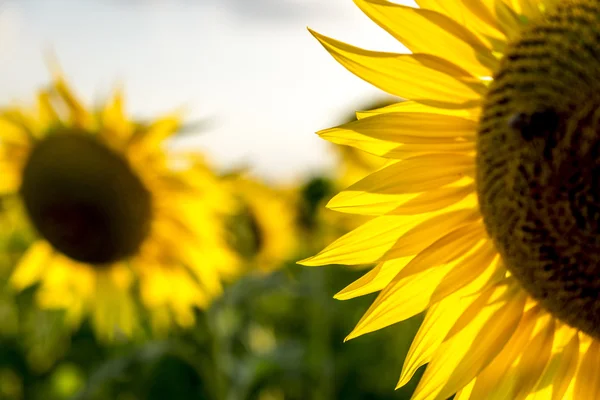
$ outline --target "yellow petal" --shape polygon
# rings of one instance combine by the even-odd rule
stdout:
[[[91,300],[93,309],[91,313],[92,323],[100,336],[106,340],[112,340],[119,333],[131,336],[135,327],[136,319],[136,314],[135,305],[131,296],[127,288],[121,287],[112,277],[112,271],[108,270],[106,271],[98,271],[96,275],[96,283],[95,298]]]
[[[325,207],[341,212],[357,214],[378,216],[384,214],[390,213],[400,205],[418,196],[418,194],[412,193],[391,195],[389,194],[380,194],[361,191],[350,191],[346,190],[339,193],[332,198]],[[402,213],[397,215],[403,215]]]
[[[393,259],[418,254],[411,262],[410,271],[406,271],[407,275],[418,270],[416,263],[422,266],[428,264],[433,265],[434,259],[439,260],[442,253],[445,260],[450,254],[465,255],[479,239],[483,237],[483,230],[473,224],[480,219],[480,212],[475,209],[463,209],[437,215],[424,221],[401,236],[389,251],[384,255],[383,259]],[[454,251],[447,252],[449,246],[453,247]]]
[[[352,146],[375,155],[388,158],[405,158],[416,153],[455,152],[475,152],[474,143],[477,123],[471,119],[448,115],[425,113],[411,112],[409,113],[389,113],[379,114],[343,125],[318,132],[321,137],[333,143]]]
[[[351,232],[339,238],[316,255],[299,262],[300,264],[310,266],[333,264],[355,265],[376,263],[383,256],[402,234],[418,224],[423,220],[423,216],[385,216],[385,215],[367,222]]]
[[[121,90],[117,90],[110,101],[108,101],[101,111],[100,116],[102,125],[100,133],[108,143],[119,146],[126,140],[128,139],[133,132],[134,125],[127,119],[125,112],[123,94]]]
[[[542,17],[545,6],[544,1],[536,0],[505,0],[509,5],[517,14],[524,15],[529,20],[533,19],[537,19]]]
[[[475,154],[475,143],[468,141],[462,141],[462,142],[431,144],[406,144],[400,145],[382,154],[381,157],[393,159],[404,159],[428,153],[434,153]]]
[[[431,268],[421,273],[415,274],[400,280],[383,290],[372,305],[365,313],[352,332],[347,336],[345,340],[349,340],[357,337],[386,327],[409,318],[425,310],[430,301],[430,297],[435,287],[439,282],[448,270],[450,266],[444,266],[440,268]]]
[[[465,109],[451,109],[434,107],[413,101],[404,101],[383,107],[370,110],[356,112],[357,119],[367,118],[376,115],[395,112],[404,113],[410,113],[414,112],[421,113],[427,113],[437,115],[451,115],[471,120],[476,122],[479,120],[480,110],[478,107]]]
[[[402,375],[397,387],[400,387],[408,382],[418,367],[430,361],[432,356],[438,347],[458,318],[470,304],[478,298],[480,294],[499,281],[487,279],[485,273],[448,296],[440,299],[431,298],[431,305],[424,322],[407,356],[403,370]],[[431,312],[438,309],[443,306],[443,311],[435,311],[436,315],[432,315],[433,320],[428,324]],[[419,340],[421,334],[426,336]],[[498,271],[503,268],[497,267]],[[462,396],[467,396],[465,392]],[[488,269],[492,269],[493,265]]]
[[[449,273],[445,276],[432,295],[432,302],[438,301],[452,294],[470,283],[474,280],[483,277],[486,282],[492,282],[502,277],[503,273],[502,268],[499,268],[497,261],[498,254],[492,242],[487,240],[482,242],[480,246],[473,249],[470,255],[464,258],[456,264]]]
[[[487,289],[464,311],[439,347],[427,368],[413,396],[413,400],[422,400],[445,399],[454,392],[446,394],[450,390],[458,390],[462,388],[460,378],[454,374],[454,370],[460,366],[463,360],[471,361],[470,353],[478,355],[480,360],[473,360],[475,370],[463,372],[469,376],[462,385],[468,384],[479,369],[490,361],[500,351],[507,339],[511,337],[516,325],[511,315],[516,314],[520,317],[522,311],[525,304],[525,294],[512,282]],[[494,335],[486,327],[495,326],[503,331],[498,342],[493,340]],[[484,341],[487,346],[479,347],[478,340]],[[451,382],[452,388],[446,384]]]
[[[472,156],[464,154],[449,154],[439,153],[415,156],[392,164],[377,171],[349,187],[347,191],[353,191],[383,194],[419,193],[437,188],[455,182],[467,176],[474,176],[475,162]]]
[[[491,314],[477,333],[469,338],[464,336],[459,342],[457,337],[444,342],[438,352],[451,352],[458,346],[466,346],[467,350],[463,357],[453,369],[450,376],[436,398],[443,400],[450,397],[469,383],[492,361],[510,339],[519,324],[525,304],[526,296],[521,290],[518,295],[508,299],[506,304]],[[431,361],[432,368],[436,366],[437,356]],[[482,318],[481,311],[477,318]],[[457,342],[450,344],[453,340]],[[476,322],[472,321],[469,325]],[[444,355],[439,357],[443,359]]]
[[[319,132],[319,135],[324,139],[336,144],[351,146],[374,155],[382,157],[391,152],[400,145],[399,144],[373,138],[354,131],[332,128],[331,130]]]
[[[39,281],[48,264],[51,260],[53,253],[53,249],[46,241],[40,240],[31,245],[16,267],[10,279],[12,285],[18,289],[23,289]]]
[[[318,132],[320,136],[327,139],[341,135],[346,131],[358,132],[363,135],[390,142],[409,144],[414,143],[419,144],[450,144],[459,141],[474,141],[477,131],[477,122],[471,119],[457,116],[416,112],[392,112],[375,115],[351,122],[343,125]]]
[[[435,211],[448,207],[459,202],[464,199],[469,195],[473,194],[475,190],[474,184],[468,184],[463,186],[449,187],[444,187],[428,191],[410,199],[390,212],[391,215],[412,215]]]
[[[600,379],[598,376],[598,371],[600,371],[600,341],[593,339],[580,364],[575,381],[574,396],[575,399],[596,399],[600,398]]]
[[[477,208],[478,202],[474,190],[473,179],[469,177],[458,181],[451,186],[446,186],[421,193],[413,193],[393,195],[351,191],[342,191],[331,199],[327,205],[328,208],[343,212],[367,215],[379,215],[383,214],[396,215],[408,215],[443,212],[445,210],[465,208]]]
[[[404,6],[396,4],[383,0],[355,0],[356,4],[372,19],[396,38],[414,53],[423,53],[432,54],[446,59],[453,60],[461,67],[477,76],[490,76],[497,66],[498,61],[493,57],[490,50],[472,32],[445,15],[435,11]]]
[[[441,58],[425,54],[401,54],[381,52],[367,51],[324,36],[312,31],[310,32],[314,35],[336,60],[354,74],[377,87],[393,95],[438,107],[455,108],[471,107],[480,102],[481,97],[486,91],[485,86],[469,73],[449,62]]]
[[[154,121],[148,126],[139,126],[132,135],[129,140],[130,152],[141,152],[143,156],[147,153],[151,154],[157,151],[162,151],[161,147],[164,141],[175,134],[181,126],[181,116],[180,112]]]
[[[404,266],[409,263],[413,257],[405,257],[397,259],[390,260],[380,263],[374,268],[339,292],[333,297],[339,300],[345,300],[354,298],[381,290],[391,282],[391,281]]]
[[[35,117],[18,108],[6,108],[0,114],[1,119],[0,122],[0,140],[5,144],[18,145],[20,146],[31,145],[33,141],[39,134],[38,130],[39,126]]]
[[[190,277],[188,274],[176,265],[161,265],[155,264],[150,266],[145,273],[140,276],[140,290],[144,304],[150,309],[155,309],[166,306],[172,311],[182,312],[182,320],[187,316],[185,311],[186,307],[192,307],[196,306],[202,308],[206,306],[210,300],[206,295]]]
[[[528,344],[533,333],[539,318],[544,315],[541,309],[538,305],[524,313],[520,323],[512,337],[501,352],[496,357],[478,376],[470,398],[474,399],[491,399],[492,397],[509,400],[511,395],[512,390],[514,374],[510,375],[510,370],[514,363],[521,355]]]
[[[403,386],[409,382],[418,368],[430,362],[437,349],[451,328],[462,313],[475,299],[458,295],[446,298],[430,307],[420,328],[412,343],[403,365],[402,372],[396,388]]]
[[[523,21],[517,11],[508,4],[503,1],[495,1],[493,7],[492,13],[493,12],[500,28],[509,40],[515,40],[520,33],[523,26]]]
[[[533,337],[526,347],[517,366],[514,371],[515,381],[512,398],[516,400],[521,400],[525,399],[535,386],[545,369],[550,359],[555,329],[555,323],[554,318],[549,317],[547,322],[538,334]]]
[[[185,270],[185,274],[191,275],[188,279],[197,281],[209,297],[220,295],[222,288],[219,272],[216,268],[207,268],[206,264],[212,262],[204,248],[198,245],[197,241],[200,236],[193,233],[194,225],[189,223],[179,216],[176,216],[174,209],[172,215],[168,216],[160,216],[156,217],[154,225],[155,226],[152,238],[152,243],[146,244],[149,246],[154,246],[159,249],[163,249],[161,256],[169,260],[181,260],[181,266],[176,268]],[[143,271],[145,267],[145,260],[139,260],[139,262],[135,262],[135,266],[139,271]],[[151,261],[160,264],[159,260]]]
[[[564,396],[571,383],[576,371],[579,358],[580,347],[578,334],[575,332],[568,343],[562,351],[559,366],[553,375],[552,392],[552,400],[561,400]]]
[[[450,2],[442,0],[416,0],[416,2],[421,9],[435,10],[435,11],[446,14],[455,20],[461,22],[465,20],[465,8],[463,4],[459,1]]]
[[[452,248],[451,252],[441,246],[424,258],[420,259],[421,253],[401,270],[380,294],[359,322],[347,339],[353,338],[385,327],[408,318],[421,312],[430,304],[432,294],[443,277],[452,267],[450,263],[467,252],[473,245],[468,232],[463,232],[460,228],[451,233],[457,235],[450,240],[445,237]],[[420,269],[414,265],[414,261],[418,259],[424,261]],[[405,273],[407,268],[411,268],[411,272]],[[427,249],[435,247],[436,243]]]
[[[69,113],[69,117],[74,125],[80,128],[86,128],[90,126],[92,118],[91,114],[86,109],[77,98],[62,75],[58,72],[54,70],[54,80],[52,88],[58,95],[60,99],[64,104],[66,106]]]
[[[417,4],[422,8],[436,11],[446,15],[475,33],[488,46],[492,43],[506,39],[489,9],[485,6],[485,1],[490,2],[494,2],[498,0],[471,1],[473,0],[454,1],[440,0],[416,0]]]
[[[15,164],[2,162],[5,160],[0,159],[0,195],[4,195],[18,192],[21,183],[22,175],[20,169],[15,168]]]
[[[46,127],[51,125],[59,120],[59,116],[51,103],[50,95],[47,90],[43,90],[38,93],[37,103],[38,105],[38,113],[40,121],[40,125]]]
[[[526,398],[526,400],[561,400],[566,392],[576,371],[579,353],[579,342],[576,330],[565,325],[556,329],[551,358],[543,374],[535,388]]]
[[[454,398],[454,400],[469,400],[471,396],[471,393],[475,383],[475,379],[474,378],[471,382],[458,392]]]

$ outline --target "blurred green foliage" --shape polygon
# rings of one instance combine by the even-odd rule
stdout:
[[[85,326],[71,336],[57,323],[50,322],[55,312],[37,311],[38,330],[34,339],[27,335],[9,336],[2,339],[0,346],[0,398],[46,400],[79,399],[101,400],[108,399],[136,400],[181,399],[233,400],[239,399],[274,400],[335,399],[360,400],[408,399],[416,381],[398,391],[393,390],[405,355],[420,322],[417,318],[345,343],[344,339],[373,299],[369,297],[343,302],[332,299],[331,294],[361,274],[341,267],[304,268],[291,264],[267,277],[248,276],[230,287],[225,294],[209,311],[198,314],[198,323],[193,330],[174,332],[166,339],[138,343],[115,343],[108,345],[96,341],[90,328]],[[46,342],[38,357],[31,357],[31,352]],[[38,364],[46,356],[43,370]]]

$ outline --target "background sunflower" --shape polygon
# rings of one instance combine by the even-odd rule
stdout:
[[[16,267],[11,279],[12,286],[19,290],[38,283],[37,298],[43,308],[65,309],[68,322],[76,327],[88,313],[99,335],[112,339],[118,332],[131,337],[141,322],[139,304],[150,311],[151,325],[157,329],[164,329],[173,323],[185,326],[193,324],[193,307],[205,307],[222,292],[221,279],[232,275],[237,266],[237,259],[226,243],[222,216],[233,211],[233,199],[199,156],[191,154],[170,152],[163,146],[179,129],[179,119],[175,116],[149,123],[134,123],[126,119],[120,94],[116,95],[97,111],[89,112],[81,105],[60,75],[56,75],[50,87],[39,92],[37,108],[32,112],[18,107],[3,111],[1,135],[2,173],[10,178],[4,181],[4,195],[9,201],[20,200],[7,213],[23,212],[37,236]]]
[[[184,146],[162,146],[150,156],[137,153],[152,147],[137,145],[127,160],[155,191],[161,190],[163,211],[177,210],[150,228],[155,241],[145,240],[138,251],[119,266],[77,261],[63,254],[59,264],[24,263],[35,245],[54,253],[59,252],[37,230],[23,205],[23,193],[7,191],[2,198],[2,261],[5,296],[0,296],[0,314],[5,322],[0,330],[0,395],[9,399],[56,399],[169,398],[248,399],[364,398],[365,394],[375,399],[404,398],[413,391],[416,381],[401,392],[391,393],[388,386],[395,378],[392,368],[363,375],[358,366],[378,361],[390,366],[400,363],[420,322],[419,316],[394,330],[368,340],[369,353],[343,344],[343,338],[366,301],[359,302],[356,309],[345,309],[329,296],[336,287],[357,278],[356,272],[337,267],[328,271],[295,266],[295,259],[307,256],[350,227],[340,219],[323,217],[322,208],[340,181],[321,175],[282,185],[273,185],[247,175],[215,174],[199,154]],[[127,141],[114,132],[134,132],[158,125],[168,130],[156,135],[167,139],[178,125],[176,118],[155,124],[126,121],[119,95],[94,111],[82,111],[85,132],[111,128],[111,152],[125,158]],[[79,110],[83,110],[60,76],[43,94],[67,114],[53,123],[57,133],[74,120],[72,108],[64,105],[66,95]],[[86,170],[89,154],[76,164],[78,174],[68,182],[74,188],[83,183],[78,177],[86,174],[85,190],[94,193],[94,170]],[[15,125],[15,116],[27,116],[28,108],[10,108],[6,118],[6,137],[19,138],[21,125]],[[194,275],[193,256],[202,251],[201,266],[208,267],[215,281]],[[57,159],[86,155],[80,150],[61,154]],[[51,171],[53,157],[46,157],[43,170]],[[12,156],[7,139],[0,147]],[[106,133],[93,143],[108,147],[101,137],[109,137]],[[98,276],[105,276],[104,287],[98,285]],[[85,251],[71,257],[91,257]],[[185,245],[193,238],[194,252]],[[163,180],[150,178],[159,171]],[[25,265],[37,274],[27,275]],[[38,121],[33,113],[27,121]],[[82,252],[79,241],[74,248]]]
[[[230,222],[230,239],[233,245],[246,260],[250,270],[266,273],[278,268],[286,262],[294,258],[298,245],[297,241],[296,210],[291,196],[282,188],[271,186],[243,174],[236,173],[226,178],[237,200],[237,209],[236,214]]]

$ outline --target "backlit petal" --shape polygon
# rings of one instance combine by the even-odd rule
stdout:
[[[575,379],[574,396],[575,399],[596,399],[600,398],[600,380],[598,377],[598,371],[600,371],[600,342],[597,340],[592,340],[590,346],[584,354]]]
[[[432,10],[414,8],[396,4],[383,0],[355,0],[358,6],[372,19],[395,37],[414,53],[424,53],[433,54],[451,60],[456,60],[457,65],[478,76],[489,76],[497,66],[497,61],[483,42],[469,30],[445,15]],[[428,32],[424,36],[423,32]]]
[[[415,392],[413,400],[420,400],[445,399],[471,381],[477,371],[464,371],[468,375],[453,384],[454,390],[450,393],[445,392],[453,390],[446,384],[454,375],[454,370],[460,365],[463,360],[469,360],[469,355],[472,351],[476,354],[480,354],[479,369],[484,366],[499,352],[510,335],[501,335],[501,340],[497,342],[491,341],[488,346],[477,349],[478,345],[475,338],[482,339],[486,336],[493,336],[486,328],[491,324],[506,324],[504,332],[514,331],[516,324],[513,317],[503,321],[508,316],[515,314],[519,316],[525,304],[525,296],[516,285],[511,283],[490,288],[480,295],[462,314],[452,328],[436,352],[428,366]]]
[[[475,167],[474,159],[471,155],[435,153],[416,156],[394,163],[371,174],[348,188],[347,191],[362,191],[371,193],[390,194],[417,193],[438,188],[457,181],[467,176],[473,176]]]
[[[441,58],[424,54],[399,54],[364,50],[310,31],[330,53],[333,57],[350,71],[366,81],[393,95],[438,107],[457,108],[471,107],[475,104],[479,104],[480,96],[486,89],[484,84],[480,82],[472,75],[453,64]]]
[[[431,361],[431,359],[444,338],[462,313],[475,299],[461,296],[451,296],[431,306],[428,310],[419,330],[412,343],[403,365],[402,372],[397,387],[398,388],[408,383],[418,368]]]
[[[23,289],[33,284],[38,281],[45,270],[51,259],[53,254],[53,248],[45,241],[38,241],[31,245],[16,267],[11,277],[11,284],[18,289]]]
[[[341,237],[328,246],[315,256],[300,261],[301,264],[311,266],[333,264],[333,263],[351,265],[369,264],[377,262],[391,247],[397,240],[399,236],[406,232],[423,220],[423,216],[385,216],[385,215],[367,222],[353,231]]]

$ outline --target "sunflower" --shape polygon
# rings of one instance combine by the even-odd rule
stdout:
[[[236,175],[229,178],[237,199],[237,214],[231,223],[232,240],[234,246],[243,257],[248,261],[249,269],[264,272],[270,272],[282,266],[284,262],[292,259],[297,248],[296,225],[296,214],[291,196],[284,189],[269,186],[264,183],[245,175]]]
[[[220,294],[222,278],[232,275],[237,267],[236,257],[226,244],[224,216],[234,209],[233,199],[198,155],[166,150],[167,141],[180,129],[179,116],[169,116],[150,123],[132,122],[125,117],[122,94],[118,92],[97,110],[88,111],[75,96],[60,73],[56,73],[50,86],[38,92],[36,109],[15,107],[2,110],[0,122],[0,195],[17,200],[36,237],[16,266],[10,282],[18,290],[37,284],[36,298],[41,307],[64,309],[67,319],[75,328],[88,314],[99,336],[110,339],[117,333],[131,335],[140,325],[140,305],[148,310],[152,327],[163,331],[171,325],[190,326],[194,321],[194,308],[207,306],[211,299]]]
[[[333,198],[328,206],[339,211],[370,215],[372,219],[302,263],[309,265],[378,263],[371,271],[336,295],[340,300],[380,291],[379,295],[347,339],[372,332],[426,311],[425,318],[408,354],[397,386],[405,385],[419,367],[428,364],[412,399],[445,399],[455,394],[457,399],[600,399],[600,304],[598,293],[600,286],[600,192],[598,188],[600,136],[600,100],[598,88],[600,65],[600,2],[585,0],[484,0],[480,1],[418,0],[419,9],[380,0],[354,0],[367,15],[411,50],[411,54],[368,51],[313,33],[335,59],[359,77],[406,101],[357,115],[360,120],[318,133],[332,142],[354,146],[388,160],[383,167]]]

